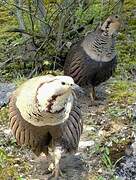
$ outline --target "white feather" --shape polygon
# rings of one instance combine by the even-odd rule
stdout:
[[[62,123],[69,117],[69,114],[73,105],[73,98],[74,100],[72,93],[72,84],[74,84],[74,82],[72,78],[67,76],[57,76],[49,77],[47,81],[45,80],[48,78],[42,76],[42,77],[33,78],[29,80],[23,85],[21,87],[19,90],[19,95],[18,93],[16,104],[18,109],[19,109],[22,116],[26,121],[36,126],[55,125]],[[50,110],[50,112],[45,112],[48,108],[49,102],[52,98],[52,96],[56,96],[56,99],[54,99],[54,102]],[[59,111],[64,108],[64,110],[59,113],[56,113]]]

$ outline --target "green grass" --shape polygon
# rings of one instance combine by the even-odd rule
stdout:
[[[8,155],[7,154],[4,150],[0,148],[0,178],[1,180],[5,180],[11,177],[18,178],[19,178],[19,173],[18,175],[17,170],[14,166],[14,162],[13,158]]]
[[[12,28],[16,27],[18,23],[17,22],[15,16],[11,16],[9,13],[10,12],[9,10],[10,8],[12,12],[12,8],[10,6],[8,10],[4,5],[2,5],[4,6],[0,5],[0,22],[1,26],[0,31],[0,39],[1,39],[0,43],[3,42],[3,43],[6,42],[4,43],[9,42],[13,42],[11,41],[19,37],[17,35],[16,33],[11,33],[5,31],[9,30],[11,28]]]
[[[133,69],[136,69],[136,40],[135,42],[136,36],[136,20],[135,15],[134,8],[136,5],[136,1],[134,1],[126,0],[125,2],[124,0],[124,5],[122,14],[122,18],[123,22],[122,25],[122,29],[119,34],[118,41],[116,47],[118,54],[118,67],[116,71],[117,76],[121,76],[125,79],[130,78],[131,73],[129,72]]]
[[[126,104],[124,103],[130,104],[134,103],[136,99],[136,82],[122,80],[118,80],[112,84],[111,85],[110,87],[111,91],[110,98],[109,96],[110,101],[115,101],[119,103],[123,103]]]
[[[9,121],[8,108],[6,107],[2,107],[0,111],[0,124],[3,123],[1,124],[6,123]]]
[[[21,170],[21,169],[19,170],[19,166],[14,166],[18,163],[16,162],[17,160],[13,158],[13,156],[8,155],[4,149],[0,148],[0,179],[2,180],[13,179],[11,178],[18,180],[22,180],[24,179],[19,171]],[[20,160],[20,163],[22,163],[22,169],[24,171],[29,172],[29,168],[28,164],[24,161],[25,162],[21,162],[21,158]],[[27,179],[26,177],[25,179]]]

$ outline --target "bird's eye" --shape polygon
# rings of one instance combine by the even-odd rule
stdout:
[[[115,18],[118,19],[120,17],[117,15],[115,15]]]
[[[73,84],[70,84],[70,86],[73,86]]]
[[[65,82],[61,82],[62,85],[65,85]]]

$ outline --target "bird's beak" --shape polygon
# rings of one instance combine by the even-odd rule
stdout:
[[[77,84],[73,84],[72,89],[76,92],[82,94],[82,95],[85,94],[84,90],[78,85]]]

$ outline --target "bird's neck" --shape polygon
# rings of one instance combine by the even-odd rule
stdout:
[[[40,112],[40,117],[39,117],[41,121],[37,123],[37,126],[49,125],[51,126],[58,125],[66,121],[69,117],[69,115],[73,106],[73,102],[74,98],[72,94],[69,95],[65,95],[59,96],[55,99],[55,102],[53,102],[50,108],[50,110],[48,106],[44,111]],[[47,105],[49,106],[51,105]]]
[[[68,100],[70,96],[71,92],[68,91],[68,92],[61,94],[51,96],[50,99],[47,100],[47,104],[45,110],[46,111],[51,113],[55,113],[59,112],[58,113],[64,110],[65,110],[66,106],[68,102]]]
[[[84,50],[93,60],[100,61],[102,60],[106,62],[109,61],[115,57],[114,40],[110,35],[109,37],[107,32],[99,32],[99,30],[97,34],[97,32],[93,34],[88,35],[85,39],[82,44],[82,46]]]

